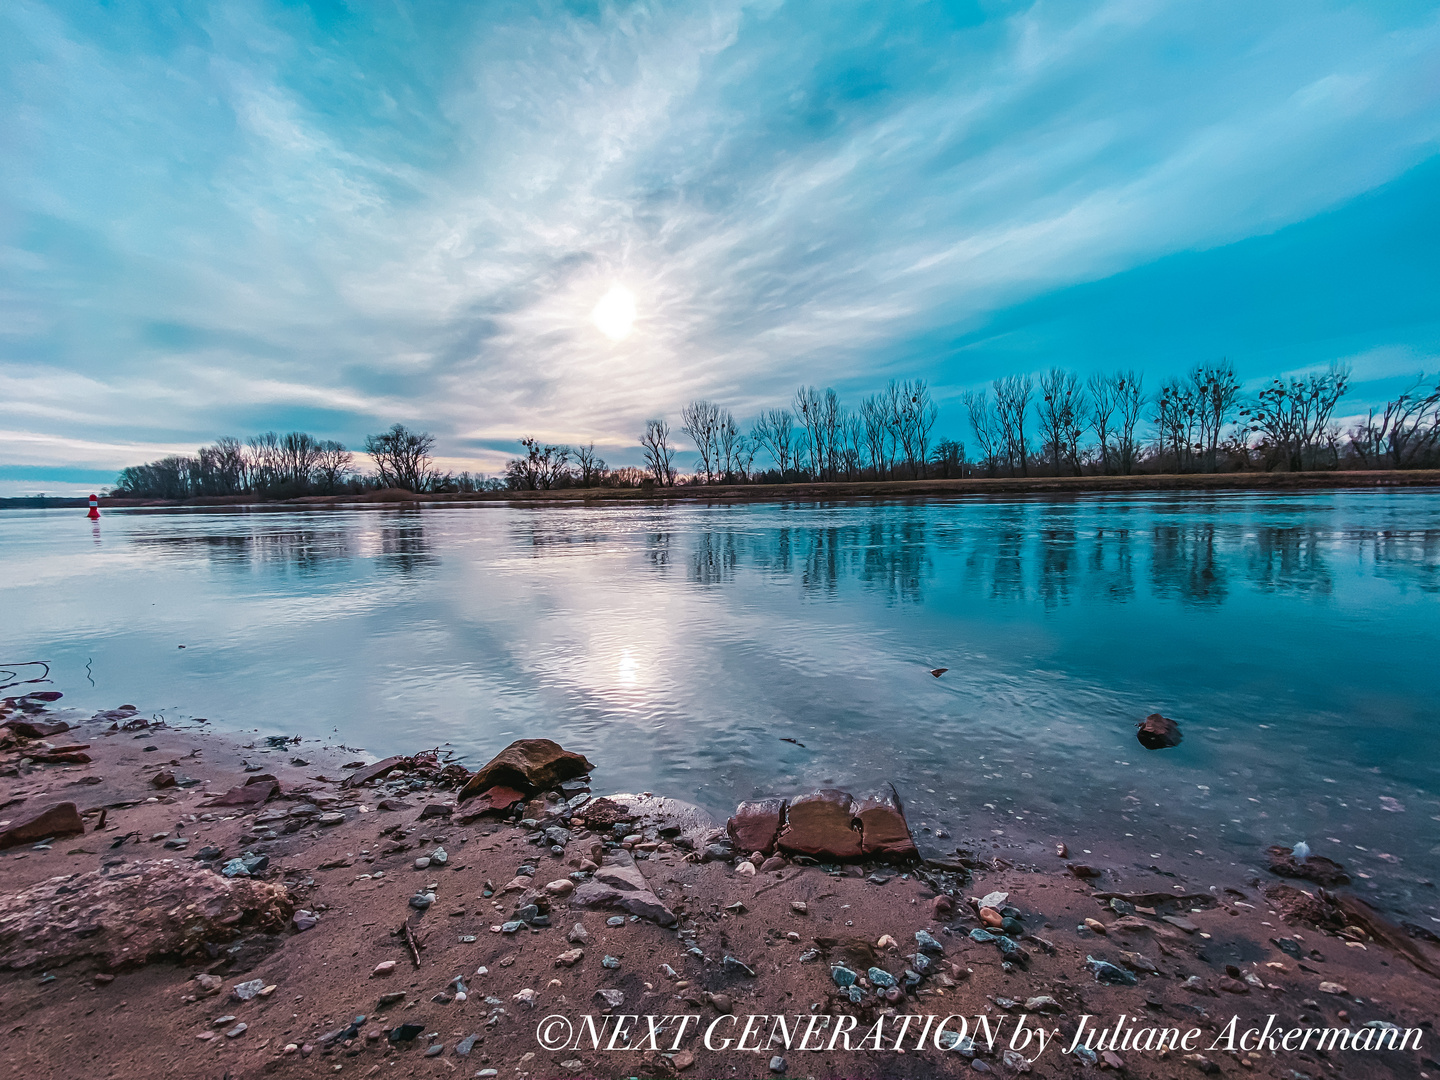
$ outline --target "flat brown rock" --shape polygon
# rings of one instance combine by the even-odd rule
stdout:
[[[1351,880],[1342,865],[1321,856],[1311,855],[1303,860],[1296,860],[1290,847],[1276,845],[1267,849],[1270,872],[1280,876],[1308,880],[1327,887],[1348,884]]]
[[[466,808],[467,816],[477,816],[491,812],[502,813],[509,810],[516,803],[524,800],[525,796],[522,792],[502,785],[496,785],[477,796]]]
[[[903,807],[894,786],[888,784],[882,789],[855,802],[855,816],[861,825],[861,844],[864,855],[898,859],[908,859],[916,857],[918,853],[903,813]]]
[[[778,847],[788,852],[835,859],[858,859],[862,856],[861,835],[856,825],[853,802],[849,793],[836,789],[826,789],[793,798],[786,812],[786,820],[778,841]]]
[[[363,767],[344,779],[340,786],[346,788],[360,786],[382,777],[405,763],[407,759],[402,756],[393,756]]]
[[[250,807],[261,805],[279,793],[281,787],[277,779],[271,778],[253,778],[245,784],[230,789],[226,792],[200,805],[208,807],[223,806]]]
[[[606,857],[603,863],[593,874],[591,879],[582,883],[570,897],[571,906],[586,907],[616,908],[655,922],[662,927],[676,924],[676,916],[655,894],[631,856],[626,852],[620,851]]]
[[[50,967],[92,956],[109,968],[142,963],[160,956],[183,956],[197,951],[207,942],[228,942],[245,930],[282,930],[294,907],[284,887],[243,878],[227,879],[210,870],[183,863],[149,860],[129,864],[113,873],[98,871],[52,878],[18,892],[0,896],[0,967],[23,969],[43,965]]]
[[[33,843],[47,838],[82,834],[85,827],[74,802],[62,802],[16,822],[0,834],[0,850],[28,843]]]
[[[461,790],[459,798],[463,800],[498,785],[514,788],[528,793],[548,789],[563,781],[589,773],[594,767],[583,755],[564,750],[559,744],[547,739],[529,739],[514,741],[471,777]]]
[[[761,852],[768,853],[773,849],[786,808],[786,800],[779,798],[771,798],[750,802],[740,802],[735,813],[727,822],[727,830],[739,850],[745,853]]]
[[[24,738],[39,739],[48,738],[54,735],[70,730],[70,724],[63,722],[49,723],[37,722],[20,719],[12,719],[5,722],[13,733]]]

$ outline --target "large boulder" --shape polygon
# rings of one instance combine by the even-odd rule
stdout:
[[[591,908],[616,908],[666,927],[676,924],[676,916],[656,895],[628,852],[619,851],[605,857],[602,865],[574,891],[570,898],[571,906]]]
[[[860,822],[862,850],[865,856],[895,859],[914,859],[918,853],[907,824],[899,796],[891,783],[883,788],[854,802],[855,817]]]
[[[860,858],[863,852],[859,827],[852,799],[848,793],[837,789],[825,789],[799,796],[790,801],[777,845],[786,852],[840,860]]]
[[[63,802],[25,816],[14,822],[0,834],[0,850],[49,838],[82,834],[85,827],[74,802]]]
[[[462,801],[498,785],[530,793],[549,789],[563,781],[589,773],[594,767],[583,755],[567,751],[551,740],[545,739],[516,740],[473,775],[461,790],[459,797]]]
[[[727,824],[727,830],[737,848],[746,854],[756,852],[769,853],[773,848],[780,830],[787,804],[784,798],[769,798],[751,802],[741,802]]]
[[[241,878],[228,879],[189,863],[164,860],[130,862],[114,872],[100,871],[52,878],[23,890],[0,896],[0,967],[15,969],[56,966],[91,956],[109,968],[138,964],[163,956],[184,956],[199,951],[205,943],[228,942],[243,932],[282,930],[293,911],[293,903],[283,886]]]
[[[263,804],[280,793],[281,787],[277,778],[269,774],[259,774],[248,778],[244,784],[235,787],[199,805],[206,807],[226,807],[255,808]]]

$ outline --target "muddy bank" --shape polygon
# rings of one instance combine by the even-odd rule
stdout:
[[[917,835],[924,863],[908,856],[887,800],[867,792],[788,801],[724,823],[669,798],[606,794],[604,776],[540,751],[475,772],[432,752],[378,762],[343,746],[257,741],[153,724],[133,709],[77,717],[56,700],[13,707],[0,762],[0,834],[51,810],[55,814],[0,852],[0,1055],[14,1074],[32,1076],[772,1076],[1083,1075],[1093,1068],[1142,1077],[1254,1072],[1279,1077],[1432,1075],[1440,946],[1367,909],[1344,888],[1270,872],[1222,881],[1222,868],[1164,869],[1114,837],[1009,836],[1004,852],[973,840]],[[1339,1050],[1339,1033],[1372,1044],[1391,1024],[1409,1041],[1406,1050]],[[1063,1053],[1076,1037],[1119,1026],[1115,1046],[1089,1038],[1094,1053]],[[1162,1052],[1151,1031],[1196,1036]],[[1278,852],[1274,866],[1306,872],[1295,852]],[[855,830],[847,862],[828,852]]]

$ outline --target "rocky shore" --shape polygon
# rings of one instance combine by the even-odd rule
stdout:
[[[1433,1019],[1440,996],[1440,944],[1381,915],[1344,890],[1342,869],[1285,848],[1269,852],[1271,871],[1237,881],[1191,879],[1135,862],[1097,859],[1039,834],[1002,857],[911,834],[895,790],[802,792],[739,805],[728,822],[654,793],[611,794],[589,761],[541,738],[513,743],[475,773],[435,750],[375,761],[346,747],[211,734],[203,723],[169,727],[125,706],[86,717],[44,692],[0,704],[0,1058],[17,1077],[475,1076],[479,1077],[1085,1075],[1096,1069],[1126,1076],[1440,1077]]]

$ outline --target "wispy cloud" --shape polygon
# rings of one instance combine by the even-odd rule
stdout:
[[[363,7],[324,23],[306,12],[254,3],[195,8],[183,24],[105,9],[53,8],[21,0],[3,14],[5,160],[0,163],[0,382],[14,432],[0,435],[0,459],[91,463],[110,446],[117,466],[154,451],[310,417],[321,434],[351,441],[396,419],[434,429],[448,458],[494,468],[502,454],[475,450],[524,435],[596,443],[623,460],[645,418],[707,394],[745,414],[805,381],[858,388],[903,370],[952,388],[989,379],[996,362],[1037,367],[1055,358],[1038,350],[992,353],[943,345],[1021,304],[1184,252],[1212,249],[1301,222],[1388,182],[1435,154],[1440,140],[1439,22],[1429,5],[1206,5],[1120,0],[1092,5],[891,5],[864,10],[779,2],[603,6],[591,15],[525,5]],[[636,329],[617,345],[590,324],[590,309],[617,282],[637,295]],[[1428,348],[1404,327],[1380,327],[1346,350]]]

